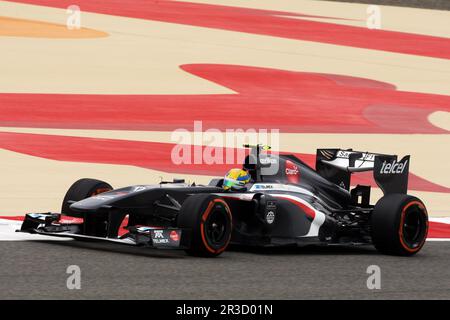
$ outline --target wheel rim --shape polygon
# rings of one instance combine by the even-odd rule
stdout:
[[[227,218],[227,214],[226,210],[223,206],[219,205],[215,205],[212,211],[205,222],[205,232],[208,242],[213,246],[220,246],[227,242],[227,238],[228,227]]]
[[[427,223],[426,214],[423,208],[418,204],[413,204],[406,207],[404,213],[402,224],[402,237],[403,241],[409,248],[414,249],[419,248],[423,243],[425,239],[427,231]]]

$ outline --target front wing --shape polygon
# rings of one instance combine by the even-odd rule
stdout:
[[[25,216],[24,221],[19,232],[23,232],[50,236],[71,238],[81,240],[101,241],[112,242],[127,245],[141,246],[164,249],[187,249],[190,245],[190,230],[186,229],[152,226],[134,226],[126,227],[127,231],[124,235],[116,237],[102,237],[83,234],[84,226],[83,219],[68,217],[64,217],[58,213],[30,213]]]

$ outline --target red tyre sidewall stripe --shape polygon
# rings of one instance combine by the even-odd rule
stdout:
[[[417,201],[412,201],[405,206],[402,211],[401,216],[399,228],[399,236],[400,242],[403,248],[409,252],[413,253],[419,251],[425,242],[426,238],[427,238],[429,222],[428,221],[428,216],[427,211],[425,207],[421,202]],[[425,214],[427,217],[426,222],[426,226],[425,235],[420,244],[415,248],[411,248],[404,242],[403,237],[403,225],[406,213],[406,210],[413,205],[417,205],[423,210],[424,210]]]
[[[213,208],[216,203],[221,203],[223,204],[228,215],[229,215],[230,221],[232,221],[231,211],[228,205],[224,200],[220,199],[214,199],[214,200],[210,202],[206,210],[202,216],[201,221],[200,230],[203,243],[206,248],[206,249],[212,253],[216,254],[220,253],[225,250],[229,243],[231,239],[231,231],[226,243],[222,248],[216,249],[211,248],[206,239],[204,228],[204,224],[206,221]],[[232,229],[232,224],[231,227]]]

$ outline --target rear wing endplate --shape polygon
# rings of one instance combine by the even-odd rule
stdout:
[[[373,171],[373,176],[376,183],[382,190],[384,194],[399,193],[407,194],[408,183],[410,156],[408,155],[397,161],[397,155],[392,155],[373,153],[339,149],[317,149],[316,166],[316,170],[321,176],[345,189],[350,190],[351,174],[356,172]]]

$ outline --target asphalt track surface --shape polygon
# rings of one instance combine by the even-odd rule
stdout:
[[[55,242],[3,241],[0,245],[0,299],[450,299],[450,242],[428,242],[420,253],[412,258],[380,255],[372,248],[347,248],[343,247],[323,248],[318,247],[260,250],[244,250],[235,248],[216,259],[195,258],[185,255],[183,251],[153,250],[119,246],[111,244],[68,241]],[[69,265],[78,265],[81,269],[81,290],[69,290],[66,285],[67,277],[66,270]],[[367,290],[368,265],[378,265],[381,269],[381,290]]]

